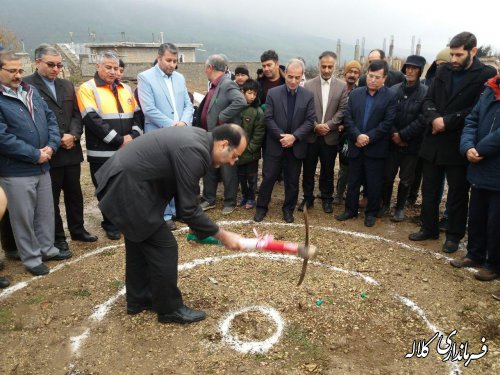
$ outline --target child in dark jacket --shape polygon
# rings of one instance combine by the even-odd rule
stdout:
[[[255,194],[257,182],[258,168],[259,159],[261,158],[261,147],[265,135],[264,118],[263,112],[259,105],[259,101],[257,95],[259,88],[258,84],[254,79],[249,79],[242,85],[242,90],[248,105],[241,113],[241,124],[247,135],[248,144],[243,154],[239,157],[237,166],[238,170],[238,178],[241,186],[242,198],[238,205],[243,206],[247,209],[252,209],[255,205]]]

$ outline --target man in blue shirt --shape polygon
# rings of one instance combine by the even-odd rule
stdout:
[[[364,177],[368,194],[368,204],[365,210],[365,226],[370,227],[375,224],[375,217],[380,207],[385,161],[389,151],[390,134],[396,114],[396,94],[384,86],[388,70],[387,62],[380,60],[376,60],[369,65],[367,76],[367,86],[355,89],[350,93],[347,110],[344,117],[344,121],[349,143],[349,164],[348,187],[346,200],[345,211],[336,217],[340,222],[357,216],[359,206],[358,201],[360,185]]]

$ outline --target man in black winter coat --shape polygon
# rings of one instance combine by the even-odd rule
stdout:
[[[484,83],[496,73],[494,69],[481,63],[475,56],[477,51],[477,41],[475,36],[468,32],[463,32],[454,37],[450,42],[451,62],[440,67],[424,101],[423,113],[425,117],[426,127],[420,154],[424,161],[423,170],[423,186],[422,191],[423,199],[421,215],[422,223],[420,231],[409,235],[409,239],[415,241],[430,239],[437,239],[439,235],[439,192],[442,177],[445,173],[448,184],[448,226],[443,251],[449,253],[455,252],[458,248],[459,243],[465,234],[467,216],[469,184],[466,178],[466,158],[458,151],[465,118],[469,114],[484,88]]]
[[[422,140],[422,135],[425,125],[421,112],[424,99],[428,88],[420,80],[426,61],[422,56],[412,55],[407,58],[402,70],[406,77],[404,82],[392,86],[391,90],[397,94],[397,113],[392,130],[390,152],[386,164],[384,183],[382,194],[382,207],[379,213],[379,217],[389,212],[391,199],[395,177],[399,170],[399,182],[397,194],[397,200],[395,212],[391,220],[399,222],[404,220],[404,207],[414,176],[415,170],[418,160],[418,153]]]

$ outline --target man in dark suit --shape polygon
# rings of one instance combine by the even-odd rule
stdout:
[[[459,241],[465,236],[469,194],[469,184],[466,178],[466,157],[460,153],[459,146],[465,119],[482,93],[485,82],[496,74],[495,69],[485,65],[475,56],[477,51],[477,39],[472,33],[463,32],[454,36],[450,42],[451,62],[440,66],[424,100],[423,109],[426,125],[420,155],[423,160],[422,211],[421,210],[422,225],[420,231],[409,235],[409,239],[415,241],[439,238],[439,213],[441,180],[445,174],[448,185],[447,205],[448,211],[448,223],[445,240],[442,250],[447,253],[452,253],[458,250]]]
[[[246,108],[247,104],[245,99],[237,84],[225,75],[227,64],[227,60],[223,55],[217,54],[209,57],[206,62],[205,67],[205,72],[207,77],[211,84],[210,89],[197,110],[200,123],[197,125],[210,132],[214,130],[219,124],[230,123],[241,124],[240,114],[242,110]],[[234,211],[236,204],[238,184],[237,165],[225,165],[220,168],[210,168],[203,180],[203,189],[201,206],[203,210],[207,210],[215,208],[217,187],[220,176],[224,185],[224,206],[221,214],[229,214]]]
[[[64,200],[69,231],[72,239],[77,241],[92,242],[97,241],[97,237],[88,233],[84,226],[83,207],[83,197],[80,182],[81,164],[83,157],[80,141],[83,130],[82,119],[78,108],[73,84],[67,80],[57,78],[63,67],[62,58],[59,52],[49,45],[44,44],[35,49],[36,72],[30,76],[26,77],[24,81],[37,88],[42,97],[56,116],[61,138],[61,145],[50,161],[50,171],[54,203],[55,223],[55,246],[62,250],[68,250],[65,234],[59,208],[60,194],[64,190]]]
[[[367,86],[358,88],[352,91],[349,96],[348,107],[343,118],[349,142],[348,151],[349,162],[348,183],[345,211],[336,217],[340,222],[358,216],[359,201],[358,201],[360,185],[364,177],[368,194],[368,204],[365,210],[364,226],[371,227],[375,224],[375,217],[380,207],[385,161],[389,151],[390,134],[396,114],[396,94],[383,85],[388,71],[387,62],[380,60],[376,60],[369,65],[367,76]]]
[[[285,71],[285,78],[286,84],[269,90],[266,101],[265,121],[266,131],[266,146],[263,159],[262,181],[259,192],[254,220],[258,222],[263,220],[267,212],[274,185],[282,169],[284,170],[284,180],[285,198],[282,208],[284,220],[288,223],[294,222],[293,212],[298,201],[298,187],[302,161],[306,157],[307,149],[307,137],[313,128],[315,119],[314,98],[312,93],[300,86],[304,69],[304,63],[297,59],[290,59]]]
[[[319,190],[321,194],[322,206],[325,213],[332,213],[334,168],[339,138],[338,124],[342,124],[345,110],[347,105],[347,87],[346,83],[332,76],[335,70],[337,55],[331,51],[325,51],[319,57],[318,67],[320,75],[306,82],[304,88],[312,92],[314,96],[316,119],[314,128],[307,138],[308,145],[306,159],[304,160],[302,186],[304,198],[298,208],[301,212],[305,204],[309,208],[313,206],[314,198],[314,182],[318,158],[321,165],[319,181]]]
[[[202,239],[212,235],[218,239],[229,249],[242,250],[239,235],[224,230],[211,221],[203,211],[198,202],[198,182],[211,166],[217,167],[227,164],[234,165],[248,144],[243,130],[239,125],[227,124],[216,127],[211,133],[198,128],[184,126],[164,128],[148,133],[121,149],[102,166],[96,174],[98,186],[96,192],[100,201],[99,206],[102,211],[125,236],[126,266],[127,314],[136,314],[146,310],[155,310],[161,323],[175,322],[180,323],[192,323],[206,318],[204,312],[191,309],[185,306],[177,282],[178,247],[175,238],[163,217],[165,205],[174,197],[177,211],[195,234]]]

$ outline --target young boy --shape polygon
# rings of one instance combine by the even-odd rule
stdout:
[[[264,118],[263,112],[259,105],[259,101],[257,97],[259,86],[257,82],[253,79],[249,79],[242,85],[242,91],[249,106],[241,112],[242,126],[247,135],[248,143],[247,148],[239,158],[237,166],[238,170],[238,178],[241,185],[242,198],[238,204],[248,209],[253,209],[255,205],[255,194],[257,182],[258,166],[259,159],[261,158],[261,147],[265,135]]]
[[[236,67],[234,80],[238,85],[241,90],[244,84],[249,78],[249,71],[246,65],[241,65]]]

